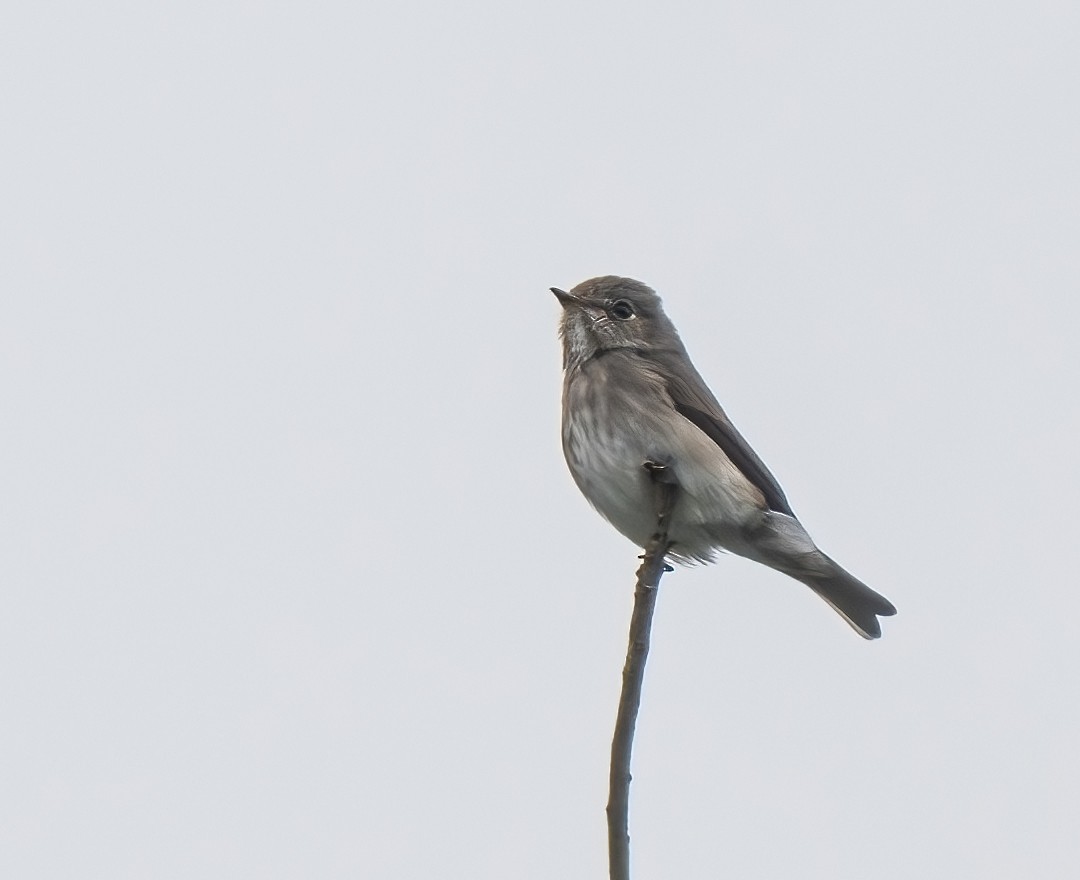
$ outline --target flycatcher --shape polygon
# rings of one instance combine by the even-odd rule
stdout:
[[[654,488],[649,468],[664,468],[664,479],[675,483],[675,500],[668,523],[669,557],[682,563],[712,562],[720,551],[728,551],[767,565],[805,584],[827,602],[865,639],[882,635],[877,617],[896,614],[895,607],[819,550],[793,512],[777,480],[734,427],[692,363],[654,290],[632,279],[606,275],[586,281],[567,292],[551,288],[564,308],[560,326],[564,370],[562,433],[564,455],[575,482],[590,503],[622,534],[643,548],[657,529]]]

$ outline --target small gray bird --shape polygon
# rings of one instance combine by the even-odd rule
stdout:
[[[809,586],[866,639],[881,637],[878,617],[896,614],[895,607],[820,551],[793,512],[779,484],[731,422],[694,367],[657,294],[646,285],[628,278],[605,276],[585,281],[568,292],[551,288],[563,307],[560,329],[564,365],[562,436],[564,454],[573,478],[588,501],[622,534],[643,548],[657,528],[654,489],[648,467],[660,466],[677,488],[669,522],[670,557],[683,563],[710,562],[723,550],[763,563]]]

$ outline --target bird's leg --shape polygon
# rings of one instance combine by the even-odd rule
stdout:
[[[655,488],[655,501],[657,517],[657,530],[652,539],[651,544],[658,547],[663,545],[665,554],[671,546],[668,536],[668,521],[674,505],[676,491],[678,483],[670,466],[651,460],[647,460],[642,464]],[[674,569],[663,561],[663,570],[669,572]]]
[[[671,466],[648,460],[642,464],[656,488],[656,505],[658,528],[657,536],[666,537],[667,529],[667,521],[674,505],[675,490],[678,484]]]

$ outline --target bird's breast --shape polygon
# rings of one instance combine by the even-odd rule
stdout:
[[[643,463],[653,461],[670,466],[680,489],[671,521],[673,539],[698,545],[688,556],[708,559],[714,552],[703,535],[746,523],[760,514],[760,496],[716,444],[676,410],[660,379],[641,370],[636,374],[611,367],[633,367],[613,359],[606,365],[603,360],[592,369],[583,369],[568,375],[564,386],[562,436],[564,455],[574,480],[590,503],[624,535],[642,547],[656,528],[655,493]]]

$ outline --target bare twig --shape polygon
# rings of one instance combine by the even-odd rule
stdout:
[[[622,688],[612,744],[607,812],[609,852],[609,873],[611,880],[630,880],[628,823],[631,753],[646,661],[649,650],[652,619],[660,580],[665,570],[665,556],[671,546],[668,536],[668,520],[675,501],[676,485],[667,467],[646,461],[645,467],[653,481],[657,516],[657,531],[647,544],[637,576],[634,607],[630,626],[628,649],[623,672]]]

